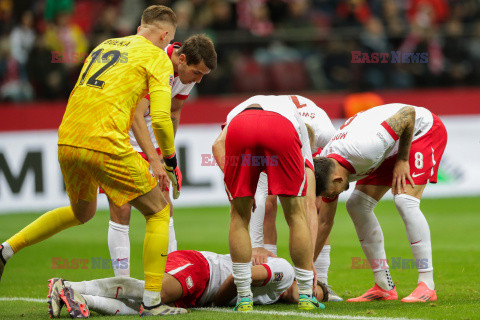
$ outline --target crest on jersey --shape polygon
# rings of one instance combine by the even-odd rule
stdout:
[[[186,280],[187,289],[191,289],[194,285],[194,283],[191,276],[188,276]]]
[[[169,86],[172,87],[173,87],[174,78],[173,75],[170,74],[169,77]]]
[[[274,280],[275,282],[279,282],[283,279],[284,275],[283,272],[275,272],[274,275]]]

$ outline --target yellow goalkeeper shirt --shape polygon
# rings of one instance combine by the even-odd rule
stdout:
[[[131,126],[136,106],[140,100],[148,93],[163,91],[170,97],[173,80],[173,67],[171,61],[165,51],[153,45],[149,40],[139,35],[125,37],[106,40],[94,49],[85,62],[78,80],[70,95],[65,113],[59,129],[59,145],[67,145],[85,148],[118,155],[124,155],[134,151],[130,143],[128,132]],[[174,137],[172,125],[164,127],[162,134],[164,141],[159,141],[162,151],[174,150]],[[160,109],[156,111],[166,124],[170,120],[170,99],[166,103],[154,104]]]

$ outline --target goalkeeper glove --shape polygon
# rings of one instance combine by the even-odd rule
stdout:
[[[172,182],[173,192],[173,198],[176,199],[179,197],[181,188],[182,180],[182,175],[180,169],[177,164],[177,160],[175,152],[174,154],[169,157],[164,157],[164,167],[168,176]]]

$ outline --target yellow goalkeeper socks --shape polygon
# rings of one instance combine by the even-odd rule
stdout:
[[[70,206],[66,207],[58,208],[45,213],[16,234],[6,241],[11,247],[15,253],[24,248],[46,239],[63,230],[73,226],[80,225],[81,223],[75,216]]]
[[[159,212],[145,217],[146,221],[146,231],[143,249],[143,258],[145,281],[145,291],[158,292],[158,298],[160,297],[160,293],[162,286],[162,282],[166,264],[168,249],[168,236],[170,212],[170,207],[168,204]]]

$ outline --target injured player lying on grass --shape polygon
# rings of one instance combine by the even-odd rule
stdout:
[[[183,308],[218,306],[234,306],[237,299],[235,286],[232,274],[232,263],[230,255],[222,255],[211,252],[187,250],[180,250],[168,254],[161,293],[162,303],[173,305]],[[134,315],[140,312],[142,298],[144,287],[144,281],[126,277],[109,278],[78,282],[72,282],[57,278],[50,279],[48,299],[50,316],[54,318],[59,317],[61,309],[64,305],[72,317],[81,318],[87,318],[92,311],[107,315]],[[278,302],[291,303],[298,303],[298,287],[295,281],[294,269],[285,259],[269,257],[266,263],[252,267],[252,290],[254,303],[264,305]],[[316,288],[316,298],[321,302],[328,294],[325,286],[319,284]]]

